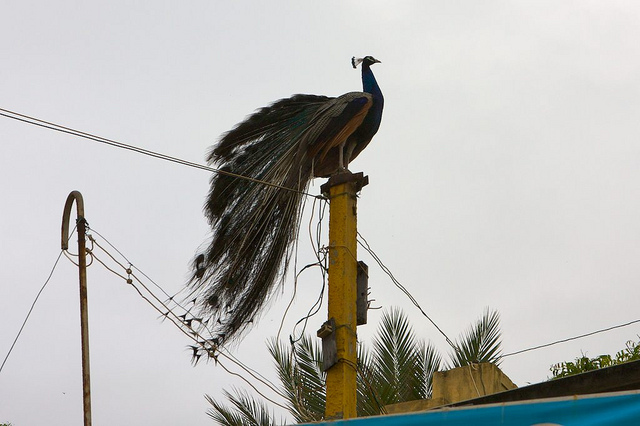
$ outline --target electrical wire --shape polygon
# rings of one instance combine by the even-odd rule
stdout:
[[[187,313],[178,315],[163,301],[152,292],[132,270],[134,268],[157,287],[161,292],[168,296],[167,292],[162,289],[159,285],[138,268],[134,267],[128,259],[111,243],[94,229],[92,227],[90,232],[98,235],[130,265],[128,267],[123,264],[91,235],[89,237],[93,244],[103,252],[125,272],[126,276],[118,272],[111,267],[93,251],[90,255],[108,270],[132,286],[139,296],[149,304],[165,318],[170,320],[177,328],[197,345],[191,348],[200,347],[203,351],[226,371],[242,379],[265,399],[281,407],[287,408],[261,393],[252,382],[241,374],[230,370],[221,363],[220,357],[223,357],[242,369],[256,381],[261,383],[277,395],[286,399],[285,395],[272,383],[262,375],[242,362],[226,350],[222,348],[209,337],[203,336],[200,331],[193,328],[190,323],[196,319],[187,319],[188,310],[173,300],[173,297],[168,297],[170,301]],[[211,330],[200,320],[201,327],[211,335]]]
[[[380,266],[387,275],[391,278],[395,285],[403,291],[411,301],[445,338],[455,351],[460,351],[440,328],[424,311],[419,305],[413,296],[409,293],[407,289],[399,283],[388,268],[384,265],[375,252],[371,249],[369,245],[358,231],[358,242],[374,259]],[[609,327],[591,332],[568,338],[520,350],[499,356],[498,359],[502,359],[508,357],[535,350],[544,348],[594,335],[635,324],[640,323],[640,319],[629,321],[629,322]]]
[[[241,375],[226,368],[219,360],[218,363],[227,373],[238,377],[247,383],[251,388],[266,400],[267,400],[276,405],[288,411],[288,407],[269,398],[262,393],[256,388],[254,384],[253,384]]]
[[[175,298],[179,292],[173,295],[169,295],[164,289],[151,278],[135,265],[116,247],[105,237],[93,228],[91,227],[87,227],[88,230],[97,235],[101,238],[114,250],[128,263],[130,268],[134,269],[150,282],[167,297],[167,300],[174,303],[183,310],[188,311],[186,307],[185,307],[175,300]],[[121,263],[120,267],[124,267]]]
[[[55,270],[64,251],[61,250],[57,257],[51,270],[47,278],[37,294],[18,332],[13,342],[0,367],[0,373],[4,367],[18,340],[32,312],[40,296],[49,282]]]
[[[628,322],[587,333],[572,337],[559,340],[553,342],[532,347],[520,350],[503,355],[499,358],[502,359],[511,356],[531,351],[539,349],[544,348],[558,344],[580,339],[586,337],[620,328],[635,324],[640,323],[640,319],[636,319]]]
[[[382,398],[377,389],[374,387],[369,379],[372,375],[371,373],[367,374],[362,367],[359,361],[357,365],[357,370],[360,374],[360,376],[365,385],[368,389],[376,405],[377,405],[381,415],[385,415],[388,414],[384,404],[379,400]]]
[[[29,124],[79,137],[123,149],[128,150],[155,158],[176,163],[182,165],[215,173],[229,176],[250,181],[264,185],[298,193],[312,197],[322,197],[296,189],[282,186],[269,182],[223,170],[214,168],[150,150],[92,134],[26,115],[2,108],[0,108],[0,116],[12,119]]]
[[[143,289],[151,295],[151,298],[144,295],[142,291],[135,285],[132,286],[143,300],[144,300],[160,313],[163,317],[167,318],[184,334],[205,350],[226,371],[241,378],[265,398],[275,404],[282,406],[276,402],[259,392],[252,383],[239,373],[232,372],[227,368],[222,365],[218,357],[223,356],[249,373],[255,379],[261,382],[275,393],[282,397],[285,397],[278,389],[263,376],[254,374],[256,372],[228,354],[220,353],[218,346],[213,349],[205,346],[211,340],[205,337],[195,330],[188,331],[183,328],[183,323],[180,319],[180,316],[176,314],[149,290],[150,289],[133,274],[129,274],[142,286]],[[108,270],[124,280],[129,284],[133,284],[133,280],[122,275],[106,265],[106,263],[96,257],[96,260]],[[161,304],[167,311],[166,313],[155,304],[152,299]],[[168,316],[172,313],[173,317]]]
[[[297,321],[293,328],[293,333],[288,337],[292,345],[301,340],[304,335],[309,319],[316,315],[319,311],[322,305],[326,286],[327,272],[327,251],[321,247],[321,239],[322,221],[323,221],[327,203],[327,199],[323,199],[324,203],[318,210],[318,218],[316,224],[316,240],[314,241],[312,229],[313,219],[315,211],[317,199],[314,199],[308,227],[310,241],[313,247],[317,262],[307,265],[299,272],[298,276],[305,270],[316,265],[320,268],[322,280],[321,288],[318,297],[314,303],[309,309],[306,315]],[[298,338],[294,338],[295,330],[300,323],[304,323],[303,328]]]
[[[381,260],[377,254],[373,251],[368,243],[361,234],[357,231],[358,242],[372,257],[385,273],[389,276],[392,281],[409,299],[418,309],[431,323],[444,337],[446,341],[455,351],[460,352],[460,349],[455,344],[427,313],[422,308],[417,301],[405,287],[398,281],[390,270]]]
[[[65,250],[61,250],[47,278],[37,294],[17,334],[11,346],[0,367],[0,372],[1,372],[17,342],[31,314],[41,294],[42,293],[52,277],[55,270],[63,253],[66,255]],[[77,224],[72,230],[69,236],[67,242],[73,236],[77,228]],[[72,262],[74,261],[70,259]]]
[[[303,338],[305,331],[307,326],[308,320],[318,313],[322,304],[325,287],[324,279],[318,297],[305,316],[298,320],[294,325],[292,334],[290,334],[289,338],[291,345],[296,343]],[[294,338],[295,330],[300,323],[304,323],[303,328],[300,333],[299,337]],[[315,266],[323,266],[316,263],[307,265],[304,269],[299,272],[298,276],[307,268]]]
[[[295,300],[296,294],[297,294],[298,278],[302,271],[301,271],[294,274],[293,291],[289,302],[282,316],[276,337],[276,341],[280,341],[280,335],[286,319],[288,313]],[[293,253],[294,251],[294,271],[298,270],[297,269],[299,242],[298,238],[294,242]],[[304,210],[304,206],[306,205],[306,199],[305,199],[301,210]],[[299,228],[302,217],[300,217],[299,222],[297,226],[299,230]],[[307,268],[305,267],[303,270]],[[315,206],[315,200],[314,203]]]
[[[297,293],[298,279],[303,272],[312,267],[317,266],[321,269],[322,283],[320,292],[318,297],[305,316],[300,319],[294,324],[292,334],[289,335],[289,339],[292,344],[296,343],[303,337],[308,320],[319,312],[323,299],[324,292],[326,285],[326,276],[327,272],[326,261],[326,250],[320,249],[321,233],[321,227],[325,212],[327,201],[324,197],[314,197],[309,220],[308,229],[310,242],[314,250],[317,262],[311,263],[304,266],[294,275],[293,292],[289,302],[281,320],[277,335],[275,341],[279,341],[286,317],[295,299]],[[315,242],[313,237],[312,226],[314,222],[314,216],[317,201],[324,201],[325,203],[318,211],[319,213],[316,228],[317,239]],[[295,338],[293,336],[298,325],[304,321],[303,329],[299,337]],[[296,239],[295,248],[294,269],[297,270],[298,241]]]

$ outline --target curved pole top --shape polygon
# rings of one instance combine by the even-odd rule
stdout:
[[[76,202],[77,212],[77,220],[84,220],[84,203],[82,195],[79,191],[73,190],[69,195],[66,201],[64,209],[62,221],[62,225],[61,246],[62,250],[68,250],[69,229],[70,215],[74,200]]]

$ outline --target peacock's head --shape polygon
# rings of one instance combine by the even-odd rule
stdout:
[[[380,63],[382,62],[378,60],[371,56],[365,56],[364,58],[360,58],[352,57],[352,64],[353,68],[355,68],[361,63],[365,66],[369,66],[376,63]]]

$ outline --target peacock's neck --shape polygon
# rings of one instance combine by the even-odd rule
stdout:
[[[369,93],[373,95],[375,101],[383,101],[382,93],[378,85],[374,75],[369,66],[365,65],[362,68],[362,73],[363,91]]]
[[[373,98],[373,104],[363,123],[363,127],[366,133],[366,141],[370,140],[377,131],[380,125],[384,104],[384,99],[382,93],[370,68],[371,67],[365,65],[362,69],[362,74],[363,88],[364,92],[370,93]]]

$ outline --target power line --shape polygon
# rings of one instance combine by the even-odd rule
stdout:
[[[446,341],[456,352],[460,352],[460,350],[441,328],[436,323],[423,309],[417,301],[411,294],[395,277],[391,271],[381,260],[369,245],[362,235],[358,232],[357,234],[358,238],[358,242],[373,258],[385,273],[389,276],[392,281],[409,299],[418,309],[424,317],[426,317],[437,330],[441,334],[443,335]]]
[[[283,408],[287,408],[277,402],[266,396],[257,389],[254,384],[238,373],[230,371],[220,360],[218,356],[223,356],[246,371],[256,380],[261,382],[279,396],[285,397],[274,385],[270,383],[262,376],[254,370],[242,363],[230,354],[223,353],[218,346],[214,343],[215,347],[208,346],[211,340],[205,337],[198,331],[194,329],[189,325],[185,325],[183,321],[188,321],[185,313],[185,319],[183,320],[181,315],[175,314],[171,308],[158,299],[140,279],[127,270],[128,276],[125,277],[106,265],[106,263],[97,258],[95,252],[90,255],[93,257],[108,270],[132,285],[141,298],[151,305],[155,309],[164,317],[169,319],[177,328],[204,350],[207,355],[215,360],[224,370],[233,375],[240,377],[265,399]],[[152,298],[145,296],[142,291],[134,284],[134,280],[127,277],[133,277]],[[107,252],[100,246],[103,251],[117,263],[119,263]],[[157,301],[165,311],[156,306]],[[186,330],[182,327],[186,327],[189,331]],[[194,355],[201,356],[194,352]],[[169,317],[170,313],[174,317]],[[208,332],[208,327],[204,327]],[[197,346],[192,346],[192,348],[197,348]],[[152,299],[156,299],[155,303]]]
[[[532,347],[509,353],[501,356],[500,358],[503,358],[527,352],[551,346],[558,344],[580,339],[586,337],[620,328],[628,326],[640,322],[640,319],[637,319],[626,323],[613,326],[591,332],[568,338],[559,340],[553,342]]]
[[[315,198],[312,205],[308,227],[310,242],[313,247],[317,261],[306,265],[294,275],[293,292],[292,296],[283,316],[277,335],[276,340],[279,341],[281,332],[287,314],[295,299],[299,277],[305,270],[316,266],[320,268],[322,280],[322,284],[318,297],[312,306],[308,310],[307,314],[296,322],[289,336],[289,340],[293,344],[299,341],[304,335],[308,320],[319,312],[322,305],[327,275],[327,250],[321,248],[321,235],[322,223],[328,202],[326,199],[319,200]],[[316,201],[322,201],[324,202],[318,210],[318,218],[316,224],[316,241],[314,241],[312,226],[314,222],[314,215],[316,208]],[[297,326],[304,322],[303,328],[298,338],[294,337]],[[296,246],[294,266],[297,271],[297,252],[298,244],[296,241]]]
[[[132,286],[139,296],[149,304],[165,318],[169,319],[180,331],[193,341],[196,346],[189,346],[194,350],[193,357],[197,361],[203,352],[218,365],[230,374],[240,377],[260,395],[265,399],[282,408],[286,407],[263,394],[253,383],[241,374],[232,371],[224,365],[219,357],[223,357],[242,369],[256,381],[261,383],[277,395],[286,399],[286,395],[279,391],[275,385],[258,372],[246,365],[219,345],[217,339],[203,336],[201,332],[206,331],[209,335],[213,336],[212,332],[200,318],[186,318],[190,311],[174,300],[174,296],[170,296],[160,286],[141,270],[133,265],[122,252],[98,232],[91,228],[91,232],[103,238],[107,243],[130,266],[126,266],[104,247],[96,241],[95,237],[89,234],[89,238],[95,246],[107,255],[124,273],[117,272],[115,267],[108,266],[106,262],[101,259],[94,250],[89,251],[89,255],[111,272]],[[169,297],[168,301],[186,312],[179,316],[174,310],[152,292],[133,272],[134,268],[157,287],[163,294]],[[200,324],[196,329],[191,325],[194,321]]]
[[[256,183],[298,193],[312,197],[321,197],[294,188],[286,187],[270,182],[207,166],[139,147],[78,130],[26,115],[2,108],[0,108],[0,115],[8,118],[29,124],[79,137],[145,155],[186,166],[228,176],[246,180]]]
[[[370,254],[383,270],[392,280],[396,286],[408,296],[411,301],[445,338],[450,345],[457,351],[459,350],[448,337],[440,328],[424,311],[412,295],[408,291],[405,287],[400,284],[386,265],[385,266],[377,255],[370,247],[362,235],[358,232],[359,239],[358,243]],[[629,322],[601,329],[576,336],[567,338],[544,344],[539,345],[502,355],[498,357],[500,359],[519,354],[575,340],[635,324],[640,322],[640,318]]]
[[[63,253],[63,250],[61,250],[56,259],[47,279],[45,281],[36,296],[17,334],[13,342],[0,367],[0,372],[1,372],[6,363],[20,336],[40,296],[49,282],[54,272]]]
[[[391,279],[394,283],[411,301],[420,311],[445,338],[455,351],[460,351],[457,347],[442,330],[425,312],[420,306],[414,297],[408,291],[405,287],[400,284],[386,265],[384,265],[376,253],[372,250],[367,242],[358,231],[358,243],[370,254],[383,270]],[[516,351],[497,357],[500,359],[519,354],[575,340],[635,324],[640,322],[640,318],[626,323],[613,326],[572,337]]]

